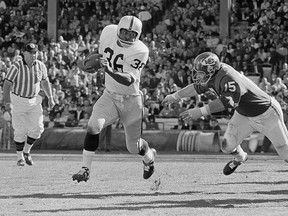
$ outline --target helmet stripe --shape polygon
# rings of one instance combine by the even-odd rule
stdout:
[[[134,21],[134,17],[133,15],[130,23],[129,29],[131,32],[131,30],[133,26]]]

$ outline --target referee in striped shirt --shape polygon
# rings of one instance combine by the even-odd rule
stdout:
[[[30,154],[30,151],[35,141],[40,138],[41,135],[44,130],[43,120],[42,97],[38,94],[40,90],[40,83],[48,99],[50,108],[53,108],[55,104],[52,94],[51,86],[49,81],[45,64],[37,59],[37,54],[38,50],[36,45],[32,43],[28,43],[24,47],[22,54],[22,59],[14,63],[13,64],[6,75],[3,87],[3,101],[7,110],[11,109],[12,119],[12,124],[14,131],[14,140],[16,145],[17,159],[17,166],[24,166],[25,164],[34,165]]]

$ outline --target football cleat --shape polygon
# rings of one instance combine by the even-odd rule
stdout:
[[[239,166],[243,163],[247,161],[248,157],[248,156],[246,153],[245,159],[242,161],[236,161],[235,158],[227,163],[225,166],[223,170],[223,174],[225,175],[229,175],[233,173],[237,168]]]
[[[25,166],[25,161],[22,159],[21,159],[17,161],[17,166]]]
[[[149,163],[145,163],[143,160],[144,168],[143,178],[145,179],[149,179],[152,175],[153,174],[155,169],[154,168],[155,160],[156,150],[153,148],[151,148],[151,150],[153,154],[153,158]]]
[[[78,183],[82,181],[88,182],[86,181],[89,179],[90,175],[90,170],[86,167],[82,167],[80,171],[72,176],[73,181],[75,181],[75,179]]]
[[[30,153],[23,153],[25,161],[27,165],[32,166],[33,165],[33,161],[31,156]]]

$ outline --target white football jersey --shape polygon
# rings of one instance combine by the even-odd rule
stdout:
[[[127,48],[121,47],[117,44],[118,37],[117,36],[117,25],[107,25],[103,30],[100,37],[99,52],[105,58],[108,60],[110,66],[117,71],[131,74],[134,78],[135,82],[128,86],[123,85],[114,80],[108,73],[105,73],[105,85],[107,90],[121,94],[128,95],[139,95],[139,89],[141,72],[143,68],[147,62],[149,55],[149,50],[147,46],[143,42],[139,40],[135,42],[135,44]]]

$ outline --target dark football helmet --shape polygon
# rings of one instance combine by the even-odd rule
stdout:
[[[220,66],[220,61],[217,55],[211,52],[205,52],[200,54],[195,58],[194,63],[193,73],[192,78],[194,83],[198,83],[205,84],[209,81],[216,71],[219,70]]]

